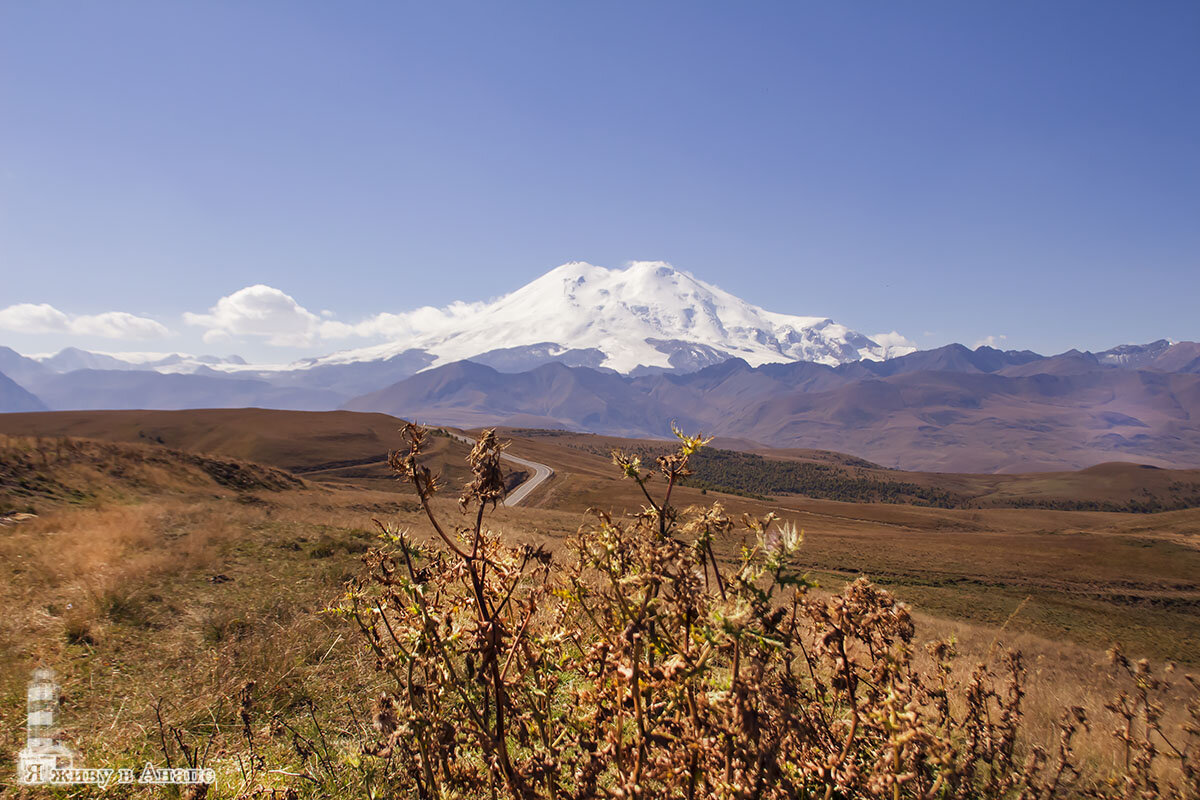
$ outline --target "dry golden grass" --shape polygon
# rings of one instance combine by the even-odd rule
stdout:
[[[913,660],[914,629],[909,611],[861,577],[831,594],[812,593],[794,570],[800,539],[793,527],[772,528],[773,516],[745,519],[750,539],[735,559],[717,559],[710,544],[730,540],[736,523],[719,504],[677,512],[669,499],[700,439],[683,437],[678,454],[656,459],[667,488],[650,493],[646,469],[637,458],[615,453],[612,460],[646,499],[638,513],[619,518],[599,510],[558,558],[484,526],[487,502],[499,495],[499,446],[487,431],[470,458],[476,476],[460,503],[477,513],[469,526],[450,528],[428,504],[438,484],[418,460],[425,436],[410,426],[411,450],[391,464],[415,486],[441,543],[423,548],[401,529],[387,528],[387,545],[368,554],[369,577],[353,586],[338,609],[355,622],[394,685],[375,705],[376,735],[363,748],[385,766],[378,785],[424,797],[816,797],[967,798],[1158,797],[1193,798],[1199,792],[1200,686],[1190,685],[1186,715],[1164,714],[1180,688],[1113,650],[1114,673],[1089,684],[1089,704],[1040,696],[1039,719],[1027,723],[1024,658],[1001,643],[1019,607],[985,645],[967,628],[927,649],[929,658]],[[1123,743],[1077,739],[1079,730],[1115,724]],[[1165,745],[1178,756],[1155,759]],[[1039,680],[1054,679],[1038,663]],[[954,660],[965,644],[969,658]]]
[[[1003,630],[996,626],[984,626],[921,613],[918,607],[914,614],[919,636],[924,639],[947,639],[954,641],[962,656],[955,665],[955,679],[965,682],[973,666],[1003,647],[1021,652],[1025,657],[1029,677],[1024,705],[1024,720],[1030,742],[1053,748],[1063,711],[1073,707],[1081,707],[1093,724],[1076,734],[1075,749],[1081,760],[1090,769],[1101,774],[1116,774],[1123,766],[1123,757],[1114,737],[1115,720],[1104,706],[1111,701],[1117,684],[1107,653],[1066,641],[1049,639],[1026,631],[1018,612]],[[1164,722],[1169,729],[1177,729],[1187,721],[1186,701],[1194,692],[1183,676],[1194,667],[1183,667],[1163,676],[1170,685]],[[1160,765],[1161,775],[1171,772],[1166,765]]]
[[[257,680],[255,722],[264,756],[286,765],[293,756],[287,735],[269,731],[273,714],[299,727],[314,715],[342,758],[353,752],[379,681],[370,659],[347,639],[347,629],[319,613],[360,569],[361,552],[373,542],[372,518],[381,518],[429,536],[412,495],[353,485],[308,483],[303,489],[238,491],[194,462],[148,446],[88,451],[81,458],[32,457],[50,493],[23,496],[10,506],[36,502],[40,517],[0,530],[0,640],[0,776],[9,776],[21,731],[24,682],[39,661],[53,665],[64,679],[66,731],[93,763],[124,765],[163,760],[155,705],[162,700],[162,718],[206,745],[212,734],[211,761],[222,763],[222,796],[232,796],[241,779],[236,755],[244,750],[236,702],[246,680]],[[957,511],[869,506],[795,500],[770,503],[724,496],[732,512],[777,509],[809,530],[802,557],[830,592],[860,572],[882,579],[919,609],[917,639],[956,636],[963,668],[987,654],[997,638],[1024,651],[1032,677],[1026,710],[1033,734],[1049,744],[1063,707],[1080,704],[1098,719],[1112,686],[1103,658],[1107,632],[1142,630],[1140,654],[1195,653],[1195,618],[1128,598],[1172,591],[1187,599],[1199,574],[1190,560],[1200,537],[1200,518],[1194,512],[1130,515],[1014,510]],[[640,507],[629,486],[588,473],[591,463],[563,460],[554,479],[533,498],[547,508],[499,508],[491,520],[507,541],[558,548],[581,524],[580,506],[600,503],[618,512]],[[1083,758],[1106,768],[1116,756],[1109,725],[1095,725],[1077,744]],[[692,490],[679,490],[681,506],[715,499]],[[436,503],[437,513],[458,520],[458,509],[448,500]],[[738,541],[717,542],[720,557],[732,557]],[[998,637],[997,631],[1028,594],[1033,596]],[[242,473],[221,468],[215,471],[224,480]],[[248,471],[271,484],[273,473]],[[516,445],[514,453],[541,456]]]
[[[705,504],[717,498],[734,513],[762,514],[772,511],[795,521],[808,532],[804,558],[819,580],[835,585],[863,574],[929,614],[989,626],[1000,626],[1016,606],[1030,596],[1017,622],[1025,630],[1048,640],[1074,642],[1102,652],[1116,640],[1136,655],[1200,664],[1200,509],[1144,514],[1038,509],[941,509],[892,504],[858,504],[785,496],[762,500],[680,487],[675,492],[679,506]],[[579,513],[592,506],[618,513],[638,510],[644,503],[636,489],[612,476],[607,460],[579,447],[597,437],[566,434],[515,438],[510,452],[555,466],[555,475],[529,497],[534,507],[522,510],[535,527],[556,528],[554,509]],[[723,542],[725,556],[735,555],[739,542]],[[565,521],[556,524],[559,531],[571,528]]]
[[[341,411],[312,412],[249,408],[245,409],[198,409],[178,411],[136,410],[39,412],[0,415],[0,434],[27,439],[38,437],[52,445],[60,437],[85,438],[137,445],[160,445],[171,449],[249,461],[303,474],[319,475],[322,480],[366,479],[380,489],[395,485],[386,469],[387,452],[402,445],[398,430],[404,421],[384,414]],[[466,447],[447,437],[436,439],[429,455],[432,462],[464,479]]]

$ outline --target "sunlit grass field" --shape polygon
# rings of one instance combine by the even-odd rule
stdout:
[[[239,697],[253,680],[250,735],[260,757],[286,770],[305,740],[337,759],[350,759],[369,728],[370,704],[382,687],[372,659],[345,623],[323,612],[362,569],[361,555],[376,542],[376,518],[429,538],[428,526],[411,491],[372,474],[368,480],[300,481],[269,467],[166,450],[160,446],[13,438],[4,441],[6,511],[38,514],[0,527],[0,606],[10,611],[0,618],[0,774],[7,781],[24,734],[24,686],[34,665],[47,664],[59,673],[65,697],[60,717],[65,734],[93,765],[128,766],[203,758],[220,765],[221,797],[249,771]],[[1101,714],[1111,688],[1102,651],[1118,640],[1131,655],[1184,662],[1182,672],[1199,662],[1200,511],[1145,515],[1022,509],[938,509],[779,497],[761,500],[684,487],[675,498],[680,506],[721,500],[733,513],[775,511],[807,531],[802,553],[820,592],[834,591],[860,574],[892,589],[918,612],[918,638],[956,637],[965,671],[1001,643],[1024,651],[1033,677],[1026,706],[1032,732],[1049,742],[1062,707],[1076,704]],[[631,487],[604,474],[604,460],[580,454],[564,457],[520,439],[513,452],[553,464],[557,475],[531,498],[531,508],[498,508],[491,522],[513,542],[537,544],[557,553],[591,505],[626,511],[640,507]],[[1082,734],[1077,748],[1097,765],[1116,759],[1109,732],[1099,726]],[[742,541],[715,542],[718,557],[733,559]],[[436,505],[451,520],[461,514],[449,496]]]

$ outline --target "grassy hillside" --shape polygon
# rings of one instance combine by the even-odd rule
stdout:
[[[697,488],[756,497],[796,496],[855,503],[894,503],[947,508],[1017,508],[1146,513],[1200,507],[1200,470],[1166,470],[1125,463],[1105,464],[1074,472],[991,475],[909,472],[887,469],[850,455],[821,451],[747,451],[713,447],[697,456],[688,484]],[[386,453],[400,445],[399,429],[404,420],[382,414],[350,412],[305,412],[262,409],[205,409],[184,411],[100,411],[0,414],[0,433],[46,437],[71,436],[164,446],[193,453],[214,454],[267,464],[321,481],[340,481],[383,490],[397,487],[386,467]],[[581,468],[607,478],[610,451],[616,446],[652,459],[670,450],[670,443],[533,429],[507,429],[522,448],[547,446],[545,462],[571,472],[572,452],[596,456]],[[436,437],[426,458],[456,486],[467,477],[462,464],[468,448],[449,437]]]
[[[1146,654],[1193,660],[1200,649],[1200,510],[1159,513],[1114,513],[1097,509],[1149,510],[1133,503],[1169,503],[1175,487],[1192,485],[1192,474],[1112,463],[1079,472],[1008,476],[901,473],[832,453],[804,452],[785,458],[715,449],[696,458],[696,484],[676,490],[680,505],[701,504],[720,498],[734,514],[775,512],[798,521],[809,532],[805,556],[810,566],[833,583],[865,574],[934,614],[980,624],[1000,624],[1018,605],[1024,631],[1101,648],[1116,638]],[[119,447],[99,442],[74,446],[55,438],[18,440],[7,459],[0,496],[3,511],[41,511],[50,499],[78,504],[131,497],[172,486],[185,493],[201,486],[223,491],[218,479],[228,483],[282,480],[226,470],[238,459],[201,452],[256,452],[279,463],[297,462],[310,483],[368,493],[381,492],[411,504],[411,490],[390,474],[376,449],[398,447],[400,421],[377,414],[251,411],[65,413],[0,416],[3,425],[44,430],[84,429],[144,444]],[[556,475],[528,499],[536,508],[512,510],[540,531],[539,515],[548,515],[562,531],[573,531],[580,513],[593,506],[620,512],[640,509],[645,501],[630,483],[616,478],[608,452],[614,445],[640,451],[649,458],[666,451],[666,444],[543,431],[514,431],[511,453],[552,465]],[[466,446],[445,436],[433,436],[426,459],[453,491],[464,484]],[[146,443],[160,437],[180,448],[167,465],[157,461],[170,448]],[[734,556],[739,542],[717,542],[718,550]],[[506,468],[511,484],[523,477]]]
[[[31,504],[39,516],[0,527],[0,607],[22,610],[0,618],[0,777],[7,781],[23,732],[23,687],[33,666],[48,663],[62,676],[64,732],[91,764],[123,766],[186,761],[188,747],[218,769],[219,785],[209,797],[233,797],[252,788],[244,780],[255,757],[264,765],[255,781],[281,792],[288,786],[302,796],[352,796],[365,770],[380,768],[361,748],[372,736],[372,706],[385,685],[350,627],[322,612],[362,570],[362,556],[377,540],[372,519],[385,520],[429,544],[436,541],[411,494],[337,483],[301,482],[273,468],[148,445],[12,438],[0,452],[6,484],[18,511]],[[1099,650],[1117,637],[1136,655],[1189,657],[1200,650],[1196,606],[1200,591],[1200,515],[1190,511],[1145,515],[1025,510],[953,510],[796,499],[794,506],[728,496],[729,513],[777,511],[808,529],[802,557],[828,593],[863,572],[888,584],[918,608],[918,641],[953,634],[964,657],[961,680],[998,639],[1022,647],[1037,678],[1030,686],[1025,716],[1048,745],[1062,705],[1077,703],[1098,717],[1108,693]],[[637,496],[597,457],[571,448],[556,462],[545,444],[521,439],[511,449],[561,469],[541,498],[546,508],[499,508],[489,523],[508,543],[541,547],[565,562],[564,543],[580,525],[579,503],[637,510]],[[1076,747],[1100,763],[1113,757],[1107,729],[1083,733]],[[456,524],[469,523],[449,496],[434,502],[439,515]],[[733,560],[743,540],[735,536],[714,542],[719,559]],[[328,774],[325,761],[344,784],[315,786],[297,774]],[[714,499],[688,487],[677,494],[680,506]],[[608,472],[604,482],[585,469]]]
[[[1124,462],[1106,463],[1078,471],[996,475],[910,472],[884,468],[861,459],[828,451],[764,450],[757,452],[713,448],[700,452],[690,465],[694,473],[685,483],[707,490],[760,497],[792,495],[854,503],[895,503],[944,508],[1020,508],[1147,513],[1200,507],[1200,470],[1171,470]],[[506,431],[520,440],[591,454],[603,460],[592,467],[601,470],[614,448],[637,454],[649,461],[670,451],[670,443],[543,430],[511,429]]]
[[[397,487],[386,467],[386,454],[400,444],[398,431],[405,421],[386,415],[338,411],[312,412],[249,408],[245,409],[201,409],[181,411],[72,411],[0,415],[0,433],[49,438],[67,436],[130,443],[155,444],[193,453],[221,455],[272,466],[323,481],[343,481],[385,490]],[[462,463],[468,448],[449,437],[438,438],[428,457],[456,485],[467,477]]]
[[[41,509],[66,503],[80,505],[138,497],[147,492],[183,494],[205,491],[227,492],[280,491],[303,487],[303,482],[290,473],[240,460],[199,455],[155,446],[121,444],[74,438],[13,437],[0,436],[0,513],[35,513]]]
[[[1117,639],[1138,652],[1187,661],[1200,661],[1200,517],[1200,509],[1145,513],[988,506],[989,496],[1006,490],[1011,496],[1091,499],[1116,496],[1113,484],[1127,491],[1178,483],[1181,474],[1126,465],[1106,465],[1076,473],[1017,476],[945,475],[883,471],[881,479],[918,485],[927,480],[973,497],[978,506],[948,508],[880,502],[847,502],[789,494],[761,498],[684,486],[676,489],[674,499],[681,507],[720,500],[734,515],[776,513],[806,529],[805,562],[831,586],[864,575],[894,590],[900,597],[937,616],[982,625],[1000,625],[1020,606],[1014,625],[1029,633],[1101,649]],[[640,510],[646,502],[634,485],[615,476],[608,452],[614,445],[649,454],[665,451],[667,445],[556,432],[514,431],[511,452],[555,466],[556,475],[530,498],[539,508],[581,511],[593,507],[620,513]],[[814,460],[785,462],[840,467],[828,454],[817,454]],[[741,543],[717,543],[733,558]],[[882,473],[861,468],[871,478]]]
[[[254,728],[275,726],[254,745],[260,755],[277,765],[295,757],[292,740],[280,734],[284,722],[316,740],[315,726],[351,750],[378,686],[372,664],[338,621],[322,613],[360,570],[363,552],[378,541],[373,518],[419,527],[419,505],[393,483],[383,492],[351,484],[310,482],[278,469],[232,458],[206,456],[153,444],[131,444],[64,437],[0,437],[0,607],[17,612],[0,615],[0,794],[12,792],[13,760],[24,740],[25,684],[35,665],[49,665],[59,673],[64,699],[60,717],[66,737],[92,765],[139,768],[146,763],[187,762],[183,748],[215,742],[210,752],[242,750],[238,696],[254,680]],[[234,797],[239,780],[239,763],[230,756],[223,761],[219,782]],[[450,497],[435,503],[443,513],[457,514],[457,506]]]

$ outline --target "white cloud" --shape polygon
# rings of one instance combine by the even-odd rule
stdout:
[[[144,339],[165,337],[169,334],[168,329],[157,321],[125,312],[107,312],[95,315],[70,315],[48,304],[35,304],[23,303],[0,309],[0,328],[22,333],[64,333],[118,339]]]
[[[246,336],[263,337],[270,344],[280,346],[309,346],[319,341],[352,337],[397,339],[451,328],[461,319],[477,312],[485,304],[456,302],[445,308],[423,307],[410,312],[398,314],[383,312],[353,324],[332,319],[333,313],[326,310],[315,313],[302,306],[291,296],[276,288],[260,284],[241,289],[220,299],[206,314],[184,313],[187,324],[208,328],[203,337],[209,343]]]
[[[890,332],[873,334],[870,338],[878,344],[884,347],[910,347],[915,349],[917,344],[895,330]]]
[[[34,304],[24,303],[10,306],[0,310],[0,328],[25,333],[47,333],[68,331],[70,321],[67,315],[48,304]]]
[[[433,334],[441,330],[451,331],[463,320],[477,313],[485,307],[486,303],[473,303],[455,302],[444,308],[427,306],[399,314],[389,313],[380,313],[354,325],[332,323],[326,335],[399,338],[421,334]]]
[[[977,349],[980,347],[985,346],[993,348],[999,348],[1003,341],[1007,339],[1006,335],[1000,334],[1002,335],[989,335],[975,342],[972,349]]]
[[[269,344],[281,346],[306,346],[320,338],[322,326],[336,323],[322,322],[319,316],[300,305],[294,298],[280,290],[266,285],[256,284],[239,290],[218,300],[207,314],[184,313],[185,323],[207,328],[203,338],[207,343],[240,336],[265,337]]]
[[[76,317],[71,323],[71,331],[76,334],[121,339],[147,339],[167,336],[169,332],[167,328],[155,320],[123,312],[108,312],[98,315]]]
[[[896,331],[874,334],[870,338],[884,349],[884,358],[892,358],[913,352],[919,349],[916,343]]]

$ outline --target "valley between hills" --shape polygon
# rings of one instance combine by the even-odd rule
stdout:
[[[677,494],[679,506],[719,501],[734,514],[774,512],[806,529],[805,558],[814,574],[835,584],[861,574],[890,587],[923,611],[973,624],[1000,625],[1020,606],[1014,630],[1100,649],[1115,640],[1153,657],[1200,661],[1200,470],[1169,470],[1128,463],[1109,463],[1077,471],[1010,475],[903,472],[832,451],[739,449],[739,443],[718,440],[696,457],[693,475]],[[400,447],[401,420],[381,413],[224,410],[64,412],[0,415],[0,433],[56,447],[62,436],[247,461],[283,471],[310,487],[294,497],[363,497],[363,507],[412,507],[411,492],[387,470],[387,453]],[[647,463],[670,450],[671,442],[520,428],[499,430],[513,456],[549,466],[554,473],[515,508],[503,508],[496,517],[505,524],[555,541],[575,529],[587,508],[636,511],[643,503],[634,485],[616,475],[609,454],[615,449],[640,454]],[[19,478],[9,474],[0,496],[12,511],[28,507],[58,515],[112,496],[136,498],[140,493],[116,476],[77,497],[21,487]],[[458,431],[434,436],[427,458],[453,492],[469,478],[464,462],[468,447]],[[506,463],[510,491],[532,476],[533,467]],[[718,543],[732,554],[740,542]]]
[[[116,764],[157,757],[159,720],[171,731],[207,729],[209,719],[236,719],[235,701],[253,675],[259,712],[268,717],[301,707],[316,725],[350,736],[370,710],[354,704],[379,695],[384,678],[343,621],[324,612],[362,572],[364,554],[379,543],[376,519],[427,544],[437,543],[415,493],[388,470],[387,452],[402,448],[401,418],[369,413],[218,409],[214,410],[50,412],[0,415],[0,603],[12,612],[0,619],[0,765],[17,749],[27,672],[37,663],[58,665],[71,706],[65,736],[93,742],[89,759]],[[718,439],[696,457],[695,472],[672,496],[677,507],[719,503],[733,516],[773,513],[803,529],[802,562],[821,597],[864,575],[913,606],[919,642],[949,636],[960,654],[955,680],[967,680],[974,661],[988,659],[999,643],[1022,650],[1032,673],[1024,716],[1032,740],[1051,742],[1064,702],[1101,717],[1111,689],[1102,651],[1117,641],[1133,656],[1200,665],[1200,472],[1111,463],[1079,471],[1004,475],[901,472],[833,451],[745,449],[745,443]],[[633,440],[541,429],[501,429],[508,451],[531,466],[504,462],[504,484],[511,492],[545,464],[554,472],[515,507],[498,506],[487,521],[510,545],[540,548],[554,559],[570,560],[567,540],[586,522],[588,509],[637,513],[645,504],[634,483],[619,478],[609,452],[639,453],[647,464],[672,447],[667,440]],[[477,431],[434,427],[423,459],[447,488],[432,504],[443,519],[460,520],[457,492],[470,476],[464,462]],[[1081,733],[1076,745],[1087,757],[1109,758],[1107,733],[1098,728]],[[746,537],[735,534],[712,542],[717,560],[735,562]],[[1168,697],[1185,697],[1184,683],[1167,681]]]

